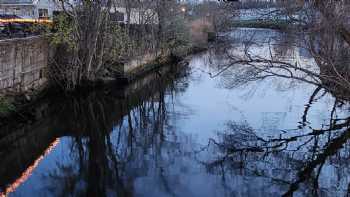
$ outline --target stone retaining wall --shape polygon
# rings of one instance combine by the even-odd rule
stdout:
[[[47,40],[43,37],[39,36],[34,37],[20,38],[4,40],[0,40],[0,92],[12,91],[13,92],[22,92],[31,91],[39,88],[44,86],[47,81],[47,77],[46,70],[48,65],[49,49],[49,44]]]

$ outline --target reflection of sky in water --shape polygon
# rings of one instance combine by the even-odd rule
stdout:
[[[223,183],[222,177],[206,173],[205,167],[198,162],[208,157],[193,153],[202,146],[208,144],[208,139],[217,137],[217,132],[222,130],[228,121],[245,122],[254,128],[258,135],[267,136],[279,134],[281,130],[297,129],[306,105],[315,87],[304,83],[296,83],[290,89],[288,82],[283,80],[269,79],[262,81],[252,82],[242,87],[227,89],[220,85],[222,79],[220,77],[210,78],[206,71],[213,72],[205,60],[206,54],[193,57],[190,63],[192,70],[189,79],[189,87],[182,93],[176,95],[174,99],[168,95],[166,101],[171,111],[169,123],[176,132],[166,131],[166,141],[159,154],[155,147],[150,147],[145,151],[141,151],[134,156],[125,169],[132,182],[135,196],[206,196],[210,197],[235,196],[255,196],[278,195],[281,190],[287,188],[277,185],[272,185],[266,178],[250,176],[227,176],[226,185]],[[54,151],[44,159],[28,180],[18,188],[18,190],[10,196],[27,196],[35,193],[35,196],[46,196],[50,194],[48,187],[61,187],[61,185],[52,185],[53,181],[47,181],[47,174],[58,172],[57,165],[78,165],[75,159],[77,153],[71,151],[72,138],[64,137]],[[313,127],[317,128],[326,123],[333,100],[332,96],[327,95],[313,105],[308,116],[308,120]],[[322,176],[334,173],[333,168],[329,167]],[[326,177],[323,181],[327,185],[331,185],[330,178]],[[117,134],[115,129],[111,135],[113,140]],[[123,126],[127,130],[127,122],[123,122]],[[171,113],[178,114],[173,117]],[[280,171],[272,172],[278,174]],[[85,184],[81,183],[81,188]]]
[[[200,56],[193,59],[191,65],[193,68],[192,78],[198,80],[198,83],[191,83],[186,92],[179,99],[186,106],[192,109],[194,116],[189,120],[183,120],[180,124],[183,128],[183,132],[195,133],[201,143],[207,143],[208,138],[212,138],[215,132],[226,122],[230,120],[237,122],[246,122],[260,132],[271,134],[277,133],[281,130],[295,129],[301,120],[306,103],[307,104],[312,93],[315,89],[315,86],[301,82],[293,83],[287,80],[272,78],[261,81],[251,82],[241,87],[237,87],[232,89],[220,88],[221,79],[220,76],[211,79],[207,73],[215,73],[215,69],[212,69],[205,59]],[[330,95],[326,95],[321,101],[314,103],[309,113],[308,119],[315,128],[329,118],[328,116],[334,100]]]
[[[55,187],[59,187],[62,185],[55,185],[50,182],[45,181],[46,175],[47,177],[47,172],[58,172],[58,165],[65,165],[71,163],[72,165],[72,159],[70,153],[66,150],[70,150],[71,139],[67,138],[68,137],[64,137],[60,139],[58,144],[51,153],[46,156],[40,163],[38,167],[33,171],[33,173],[26,182],[23,183],[15,192],[10,194],[10,196],[22,197],[23,196],[45,196],[50,195],[49,188]]]

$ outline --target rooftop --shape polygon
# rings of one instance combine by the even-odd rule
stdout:
[[[0,0],[0,4],[33,4],[35,1],[36,0]]]

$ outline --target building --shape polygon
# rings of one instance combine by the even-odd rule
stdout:
[[[157,24],[158,22],[158,16],[156,11],[155,10],[156,5],[154,1],[150,0],[113,0],[113,4],[110,10],[110,12],[114,21],[118,21],[119,23],[128,24]]]
[[[157,13],[153,10],[152,9],[148,9],[132,8],[129,10],[123,7],[112,7],[110,11],[113,20],[124,24],[157,24],[158,22],[158,17]]]
[[[22,18],[39,19],[48,19],[53,17],[55,13],[55,12],[59,11],[59,9],[53,1],[54,0],[0,0],[0,15],[14,15],[18,16]]]
[[[53,16],[61,10],[62,10],[61,6],[56,4],[53,0],[0,0],[0,15],[7,15],[16,16],[27,19],[52,19]],[[158,22],[158,17],[154,10],[145,8],[143,9],[134,7],[127,9],[122,5],[114,5],[110,11],[114,20],[126,24],[153,24]],[[79,1],[72,1],[72,5],[73,4]]]

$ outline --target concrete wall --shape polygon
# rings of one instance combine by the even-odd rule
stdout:
[[[160,53],[147,53],[143,55],[135,57],[129,61],[125,63],[123,69],[123,73],[126,74],[134,72],[138,70],[138,69],[142,69],[146,64],[154,62],[158,57]]]
[[[30,37],[26,38],[22,38],[5,40],[0,40],[0,92],[11,91],[20,92],[33,90],[38,89],[44,85],[47,81],[47,76],[46,71],[48,64],[49,48],[49,44],[47,40],[43,37]]]

